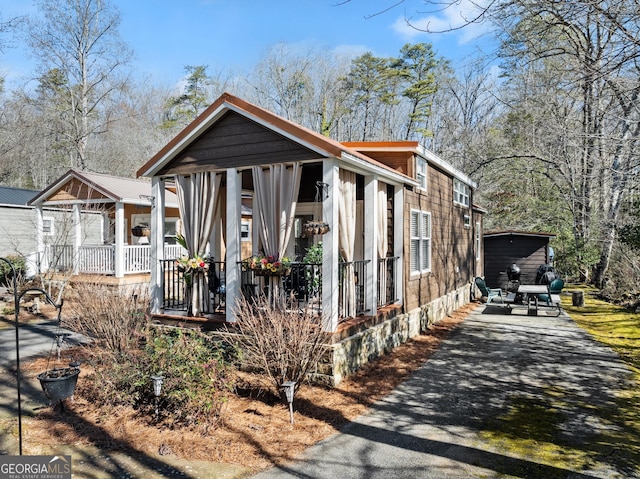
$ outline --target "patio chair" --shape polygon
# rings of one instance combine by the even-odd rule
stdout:
[[[502,294],[502,290],[497,288],[488,288],[483,278],[479,277],[476,277],[475,282],[476,285],[481,292],[482,296],[487,298],[486,302],[489,303],[495,298],[500,298],[500,302],[504,304],[504,298]]]
[[[550,282],[548,287],[549,291],[549,294],[542,294],[538,295],[538,299],[547,303],[547,305],[551,305],[554,295],[559,296],[564,286],[564,282],[561,278],[557,278]]]

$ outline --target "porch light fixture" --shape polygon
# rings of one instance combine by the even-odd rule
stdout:
[[[152,375],[151,378],[153,382],[154,393],[155,399],[155,415],[157,420],[159,414],[158,405],[160,396],[162,392],[162,387],[164,376],[158,374],[156,375]]]
[[[296,381],[287,381],[282,384],[282,387],[285,391],[286,398],[289,405],[290,419],[290,423],[294,425],[293,407],[293,403]]]

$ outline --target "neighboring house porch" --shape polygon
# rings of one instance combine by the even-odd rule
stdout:
[[[92,275],[96,278],[108,276],[120,279],[137,276],[143,284],[147,284],[153,260],[150,255],[149,234],[150,213],[153,201],[150,182],[76,170],[70,170],[30,200],[29,204],[36,209],[35,233],[40,272],[54,271],[63,275]],[[163,245],[165,257],[177,258],[184,251],[175,241],[176,230],[179,226],[179,217],[175,195],[167,191],[167,198]],[[60,212],[54,225],[46,215],[45,211],[52,208]],[[51,234],[55,227],[57,234]]]

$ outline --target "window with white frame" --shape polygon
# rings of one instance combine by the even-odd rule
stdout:
[[[241,224],[241,240],[244,241],[250,241],[251,239],[250,228],[250,224],[246,221],[242,221]]]
[[[53,217],[43,217],[42,224],[42,230],[44,235],[47,236],[52,236],[55,234],[54,219]]]
[[[416,179],[419,184],[419,188],[426,190],[427,188],[427,162],[424,158],[416,157]]]
[[[468,185],[458,179],[454,179],[454,202],[458,204],[463,205],[468,207],[470,204],[470,189]]]
[[[465,214],[464,216],[463,214],[463,219],[464,227],[466,228],[470,228],[471,224],[471,220],[469,215]]]
[[[420,273],[430,271],[431,267],[431,214],[423,211],[415,210],[411,210],[410,253],[410,265],[411,273]]]

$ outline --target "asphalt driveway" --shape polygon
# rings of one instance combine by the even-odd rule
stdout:
[[[631,378],[631,373],[611,349],[596,342],[564,314],[558,317],[506,314],[501,306],[482,306],[475,309],[426,364],[393,393],[378,403],[370,413],[347,425],[341,432],[313,446],[293,464],[268,470],[256,475],[253,479],[268,479],[296,477],[320,479],[389,478],[425,479],[468,478],[627,478],[638,477],[638,466],[619,459],[615,443],[603,453],[591,451],[596,458],[586,465],[571,467],[556,467],[525,457],[509,456],[479,433],[515,413],[538,414],[543,423],[552,414],[557,420],[554,431],[556,441],[589,451],[598,434],[613,426],[601,413],[614,407],[614,392],[620,390]],[[515,435],[545,436],[545,425],[541,423],[539,430],[515,431]]]

